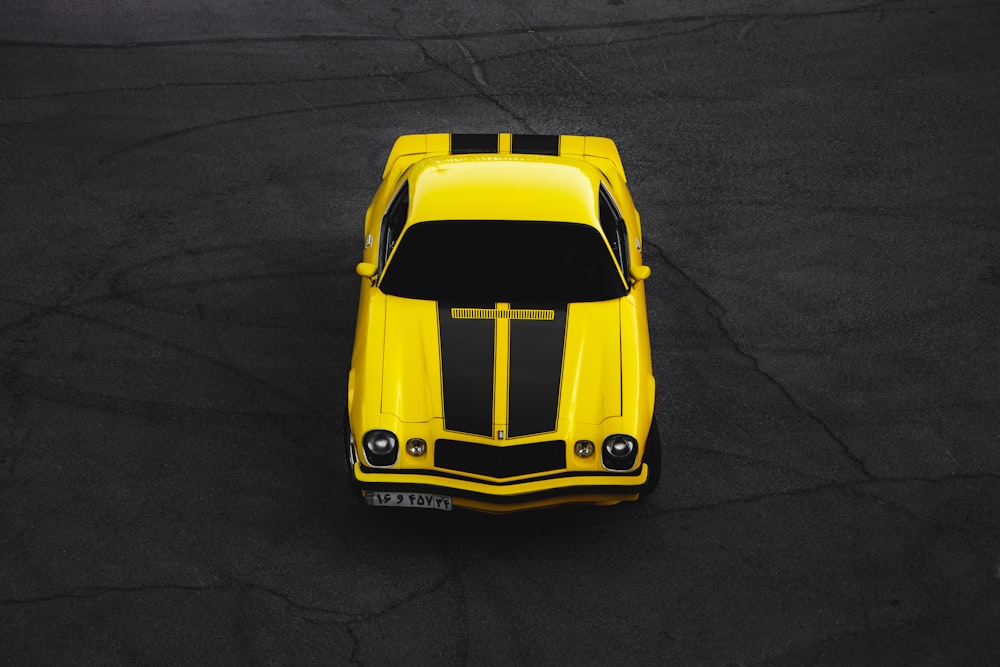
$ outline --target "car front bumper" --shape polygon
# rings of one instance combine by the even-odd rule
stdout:
[[[636,500],[647,480],[648,470],[645,463],[631,473],[589,473],[567,472],[513,481],[475,479],[440,471],[422,471],[374,468],[355,462],[352,473],[362,491],[426,493],[451,496],[453,506],[498,513],[576,503],[606,505]]]

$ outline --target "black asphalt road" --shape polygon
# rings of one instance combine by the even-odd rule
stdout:
[[[1000,8],[995,2],[851,2],[576,0],[561,3],[415,2],[370,6],[316,0],[164,3],[3,1],[0,20],[0,664],[346,664],[995,665],[1000,663]],[[360,508],[347,491],[339,454],[365,209],[396,135],[432,131],[598,134],[617,140],[645,226],[659,418],[667,448],[662,487],[648,502],[610,508],[571,508],[510,516]]]

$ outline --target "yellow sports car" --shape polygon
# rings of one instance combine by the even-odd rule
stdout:
[[[643,262],[640,225],[615,142],[601,137],[504,134],[421,134],[396,139],[366,218],[363,257],[356,270],[362,280],[344,427],[351,486],[370,505],[505,512],[569,503],[614,504],[652,492],[660,477],[660,440],[653,412],[655,385],[651,365],[644,283],[651,271]]]

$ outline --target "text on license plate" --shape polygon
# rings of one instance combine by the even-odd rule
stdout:
[[[371,506],[420,507],[452,511],[451,497],[432,494],[399,492],[377,492],[367,491],[365,497],[366,503]]]

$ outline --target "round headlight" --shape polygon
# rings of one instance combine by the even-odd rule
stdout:
[[[409,455],[417,457],[422,456],[426,453],[427,446],[426,441],[420,438],[410,438],[406,444],[406,450]]]
[[[612,470],[628,470],[634,465],[637,453],[637,442],[633,437],[622,434],[616,434],[605,439],[602,448],[602,460],[605,467]]]
[[[366,456],[370,465],[383,467],[395,464],[398,454],[398,441],[395,435],[389,431],[383,430],[373,430],[365,434],[363,441]]]
[[[587,458],[592,456],[595,452],[595,448],[594,443],[588,440],[580,440],[575,443],[574,451],[577,456],[581,458]]]
[[[605,442],[604,447],[605,451],[611,456],[617,458],[622,458],[627,456],[633,451],[634,445],[626,436],[613,436]]]

